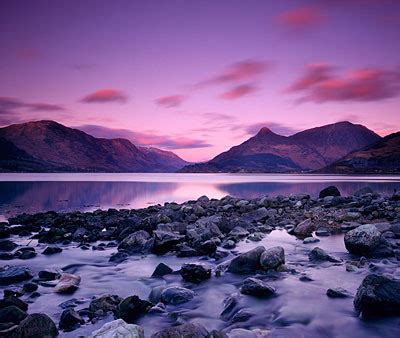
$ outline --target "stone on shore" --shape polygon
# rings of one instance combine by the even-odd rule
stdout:
[[[336,197],[341,196],[340,192],[337,187],[333,186],[330,186],[320,191],[319,196],[319,198],[324,198],[328,196],[331,196]]]
[[[265,270],[274,269],[276,270],[280,265],[285,264],[285,255],[284,250],[281,246],[277,246],[268,249],[261,254],[260,259],[260,263],[261,265]]]
[[[168,328],[160,331],[152,335],[151,338],[184,338],[182,337],[189,338],[205,338],[208,336],[208,332],[202,325],[193,323],[186,323],[181,325]]]
[[[33,276],[29,268],[28,267],[20,266],[9,266],[11,267],[7,267],[1,268],[0,273],[0,285],[8,285],[31,279]]]
[[[167,265],[161,262],[161,263],[158,264],[151,276],[152,277],[162,277],[169,274],[173,273],[173,269],[171,268]]]
[[[228,270],[230,272],[238,274],[249,274],[261,269],[262,267],[260,261],[260,257],[265,250],[264,246],[259,246],[249,251],[244,253],[243,253],[232,259],[229,265]]]
[[[16,330],[16,337],[31,337],[31,338],[35,337],[39,338],[40,337],[52,338],[58,336],[58,332],[57,328],[55,324],[50,317],[45,314],[39,313],[34,313],[36,314],[31,314],[26,317],[18,326]]]
[[[44,255],[52,255],[57,253],[61,253],[63,250],[62,248],[53,246],[49,246],[47,247],[46,247],[44,251],[41,253]]]
[[[114,338],[118,337],[131,338],[145,338],[144,331],[142,327],[138,325],[126,323],[123,319],[118,319],[105,324],[99,329],[92,332],[90,338]]]
[[[145,253],[149,253],[152,249],[154,244],[154,240],[149,234],[149,233],[143,230],[139,230],[129,235],[121,241],[118,246],[118,250],[124,250],[130,254]]]
[[[187,263],[182,265],[180,272],[181,275],[184,280],[190,282],[195,283],[199,283],[211,277],[211,268],[203,264]]]
[[[72,331],[80,327],[81,324],[84,324],[84,319],[74,310],[70,308],[69,308],[67,309],[66,309],[62,312],[59,324],[59,329],[66,331]]]
[[[327,253],[322,249],[318,247],[316,247],[310,251],[308,256],[310,261],[315,263],[326,262],[338,263],[341,262],[341,261],[332,256]]]
[[[120,304],[123,300],[123,299],[117,295],[114,295],[106,294],[92,300],[89,305],[89,310],[93,313],[95,313],[100,310],[106,313],[111,311],[111,312],[115,311],[119,303]]]
[[[74,292],[78,289],[81,279],[81,277],[79,276],[67,273],[62,273],[62,274],[57,284],[54,289],[54,292],[64,294],[69,294]]]
[[[0,243],[0,251],[10,251],[14,250],[17,246],[18,245],[9,240],[1,240]]]
[[[243,294],[259,297],[268,297],[274,295],[276,292],[275,288],[274,288],[265,282],[259,279],[250,277],[250,278],[245,279],[239,291]]]
[[[126,298],[118,305],[116,310],[117,316],[123,320],[128,323],[132,323],[136,321],[140,317],[145,314],[149,312],[149,310],[155,305],[147,301],[141,299],[135,295],[134,296],[130,296]]]
[[[346,290],[340,287],[336,287],[338,288],[329,288],[326,293],[326,295],[330,298],[345,298],[352,297],[352,295]]]
[[[180,304],[185,303],[193,299],[195,293],[191,290],[183,287],[176,286],[172,286],[164,289],[161,293],[161,301],[167,304],[177,305]]]
[[[0,323],[6,323],[10,322],[18,325],[21,321],[27,317],[27,313],[18,307],[14,305],[11,305],[4,308],[0,309]]]
[[[297,225],[293,230],[294,235],[298,237],[303,238],[310,237],[315,229],[314,225],[311,220],[312,219],[306,219]]]

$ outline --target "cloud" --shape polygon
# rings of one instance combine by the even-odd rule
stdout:
[[[202,113],[201,115],[209,122],[220,122],[231,121],[236,118],[235,117],[231,115],[227,114],[219,113]]]
[[[151,132],[141,132],[125,129],[115,129],[97,125],[82,125],[76,127],[76,128],[84,131],[96,137],[109,138],[124,138],[129,140],[139,146],[150,146],[159,147],[165,149],[189,149],[211,147],[212,145],[202,140],[195,139],[184,137],[172,137]]]
[[[220,97],[224,99],[231,100],[237,99],[250,94],[256,91],[257,87],[251,84],[242,84],[244,85],[239,85],[223,93]]]
[[[365,68],[351,71],[343,76],[336,75],[332,66],[326,64],[308,65],[302,77],[289,86],[286,92],[298,92],[304,94],[300,101],[311,101],[320,103],[331,101],[356,101],[360,102],[377,101],[394,97],[400,95],[400,71],[394,71],[375,68]]]
[[[238,130],[242,131],[244,135],[253,135],[257,134],[260,130],[261,128],[266,127],[270,129],[277,134],[287,136],[292,135],[300,131],[299,129],[283,124],[275,122],[267,121],[263,121],[265,122],[259,122],[247,125],[239,124],[237,124],[233,125],[231,129],[234,131]]]
[[[181,105],[186,98],[185,96],[181,95],[169,95],[171,96],[166,96],[160,97],[155,100],[156,104],[163,106],[167,108],[177,107],[177,106]]]
[[[323,14],[319,8],[315,7],[300,7],[293,10],[287,11],[280,14],[277,19],[280,24],[290,29],[295,30],[300,30],[312,27],[319,24],[323,22],[325,18]]]
[[[24,103],[20,100],[16,98],[8,97],[0,97],[0,111],[4,111],[17,109],[23,107],[25,107],[25,103]]]
[[[26,107],[28,107],[30,111],[63,111],[66,109],[60,105],[45,103],[29,103],[31,104],[26,104]]]
[[[109,103],[113,102],[124,103],[126,102],[128,98],[122,91],[114,89],[100,89],[83,97],[80,101],[86,103]]]

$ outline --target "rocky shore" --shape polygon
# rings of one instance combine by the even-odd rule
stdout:
[[[325,289],[324,297],[330,301],[343,300],[346,307],[350,300],[353,306],[345,309],[359,321],[374,321],[378,318],[395,318],[400,315],[400,194],[395,192],[392,196],[380,196],[367,187],[350,196],[342,197],[338,188],[331,186],[321,191],[318,198],[312,198],[307,194],[249,199],[239,199],[228,196],[218,200],[204,197],[180,204],[168,203],[135,210],[100,210],[85,212],[22,214],[0,224],[0,285],[4,295],[0,302],[0,337],[51,337],[77,332],[84,327],[91,337],[112,337],[124,334],[131,337],[294,337],[291,324],[308,325],[306,320],[289,321],[281,315],[286,302],[281,302],[279,311],[273,311],[265,317],[275,299],[284,298],[284,285],[288,279],[304,285],[313,285],[312,271],[317,271],[324,279],[324,272],[340,271],[344,276],[353,274],[359,283],[355,293],[337,284]],[[92,294],[88,300],[74,297],[87,284],[76,265],[66,264],[53,269],[46,266],[32,268],[31,263],[41,257],[62,257],[67,250],[90,252],[95,257],[103,253],[107,255],[107,266],[114,267],[151,256],[159,258],[146,280],[152,291],[145,297],[134,293],[124,296],[107,289],[101,294]],[[199,320],[205,316],[196,311],[196,302],[215,288],[215,281],[224,281],[232,290],[226,298],[218,300],[222,309],[219,313],[218,322]],[[60,313],[35,313],[29,309],[42,301],[43,293],[53,293],[64,300],[59,305]],[[278,230],[287,232],[305,250],[288,253],[283,245],[271,245],[268,236]],[[168,325],[150,334],[140,323],[147,319],[167,318]],[[345,249],[341,252],[331,252],[321,247],[325,239],[339,235]],[[176,257],[181,266],[176,269],[161,261],[167,257]],[[154,280],[163,282],[154,286]],[[244,244],[249,250],[242,250]]]

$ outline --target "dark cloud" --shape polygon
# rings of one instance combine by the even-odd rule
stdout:
[[[255,85],[251,84],[243,84],[238,86],[234,87],[227,91],[223,93],[220,97],[224,99],[231,100],[237,99],[250,94],[254,92],[258,89]]]
[[[319,64],[317,65],[311,65],[307,67],[302,77],[293,83],[287,90],[289,92],[298,92],[303,94],[301,101],[327,102],[328,101],[378,101],[394,97],[400,95],[400,71],[393,71],[376,68],[366,68],[352,71],[343,76],[335,75],[334,70],[335,68],[327,64]]]
[[[76,128],[84,131],[96,137],[109,138],[125,138],[139,146],[150,146],[159,147],[165,149],[189,149],[211,147],[212,145],[202,140],[195,139],[184,137],[173,137],[159,134],[152,132],[139,132],[126,129],[115,129],[97,125],[82,125],[76,127]]]
[[[325,20],[324,15],[318,7],[300,7],[293,10],[287,11],[280,14],[277,19],[280,24],[292,30],[301,30],[315,26],[319,24]]]
[[[184,95],[169,95],[171,96],[166,96],[160,97],[155,100],[155,103],[161,106],[163,106],[167,108],[171,108],[176,107],[181,105],[186,98]]]
[[[128,98],[122,91],[115,89],[100,89],[83,97],[80,101],[84,103],[110,103],[115,102],[120,103],[124,103],[126,102]]]

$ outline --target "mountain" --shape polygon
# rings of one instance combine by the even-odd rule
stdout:
[[[321,170],[322,173],[336,173],[340,174],[359,173],[393,173],[400,174],[400,132],[389,135],[377,142],[364,148],[364,149],[358,151],[352,152],[339,160]]]
[[[139,147],[139,150],[143,152],[145,154],[150,158],[160,163],[160,165],[169,165],[167,166],[171,168],[171,171],[175,171],[178,169],[182,168],[186,165],[189,165],[190,163],[184,160],[174,153],[170,151],[161,150],[161,149],[153,147]]]
[[[89,172],[170,172],[175,171],[187,163],[178,157],[174,157],[158,149],[159,153],[154,150],[144,151],[138,148],[128,140],[120,138],[112,139],[96,138],[82,131],[66,127],[54,121],[38,121],[7,126],[9,127],[0,128],[0,138],[7,142],[8,156],[11,159],[20,157],[22,162],[20,168],[17,164],[12,171],[66,171]],[[3,171],[10,170],[10,166],[1,167]]]
[[[345,122],[336,123],[306,130],[288,137],[279,135],[264,127],[255,136],[219,155],[207,162],[186,166],[179,171],[183,172],[294,172],[316,170],[328,165],[352,151],[360,149],[381,139],[377,134],[363,126]]]

